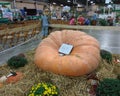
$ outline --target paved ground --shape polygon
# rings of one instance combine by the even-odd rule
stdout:
[[[29,51],[27,50],[32,50],[38,46],[38,45],[41,41],[42,40],[40,35],[38,35],[30,39],[25,41],[26,42],[21,42],[21,43],[13,47],[12,47],[0,52],[0,65],[4,64],[10,57],[17,55],[20,53],[23,53]]]
[[[113,31],[107,30],[83,30],[86,32],[96,38],[100,43],[101,49],[105,49],[113,53],[114,54],[120,54],[120,31],[115,31],[111,30]]]
[[[103,29],[99,30],[95,30],[89,29],[91,30],[88,29],[84,30],[86,29],[81,30],[91,35],[97,39],[100,43],[101,49],[105,49],[113,53],[114,54],[120,54],[120,31],[112,30],[101,30]],[[58,30],[60,29],[56,29],[53,31]]]
[[[91,30],[82,30],[85,32],[96,38],[100,43],[101,49],[105,49],[105,50],[109,51],[114,54],[120,54],[120,31],[106,30],[101,30],[103,29],[99,30],[95,30],[89,29]],[[6,61],[10,56],[15,55],[19,53],[24,52],[31,49],[36,47],[39,43],[41,40],[41,39],[38,35],[38,39],[33,39],[32,41],[32,39],[29,41],[23,44],[17,45],[19,46],[14,46],[14,47],[9,49],[2,52],[0,52],[0,64]]]

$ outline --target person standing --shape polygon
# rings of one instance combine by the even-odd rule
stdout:
[[[42,17],[41,15],[41,20],[42,32],[41,30],[42,34],[42,38],[44,38],[48,36],[48,31],[49,23],[48,16],[47,17],[48,13],[49,10],[47,8],[46,10],[44,10]]]
[[[91,25],[92,24],[93,25],[97,25],[98,15],[96,11],[95,11],[92,17]]]
[[[85,19],[82,15],[78,15],[80,16],[77,18],[77,23],[80,25],[84,25]]]
[[[90,20],[87,16],[85,19],[84,25],[90,25]]]
[[[74,16],[72,16],[69,22],[69,25],[75,25],[76,21]]]

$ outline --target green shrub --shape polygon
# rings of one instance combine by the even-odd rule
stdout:
[[[120,80],[118,79],[107,79],[109,78],[105,79],[102,81],[101,80],[97,88],[96,95],[97,96],[120,96]]]
[[[25,57],[18,55],[19,56],[14,56],[10,58],[7,62],[8,66],[12,68],[15,68],[24,67],[26,63],[27,64],[28,63],[27,59]]]
[[[58,88],[54,85],[50,83],[39,83],[33,86],[32,87],[28,95],[29,96],[59,96]]]
[[[103,60],[104,59],[108,62],[106,63],[111,63],[112,61],[112,54],[108,51],[102,49],[100,50],[100,54]]]
[[[99,24],[102,26],[107,26],[108,24],[108,22],[104,19],[99,19]]]
[[[120,74],[118,74],[117,79],[119,79],[120,81]]]

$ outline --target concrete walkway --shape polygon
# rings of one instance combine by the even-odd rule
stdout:
[[[85,32],[94,37],[99,41],[101,48],[102,49],[108,50],[109,51],[114,54],[120,54],[120,31],[115,31],[111,30],[113,31],[109,30],[96,30],[98,31],[94,30],[82,30]]]
[[[21,43],[22,44],[18,44],[18,45],[5,50],[0,52],[0,65],[5,64],[7,60],[13,56],[20,54],[18,53],[23,53],[33,49],[36,48],[41,41],[42,40],[40,36],[41,35],[38,35],[26,41]]]

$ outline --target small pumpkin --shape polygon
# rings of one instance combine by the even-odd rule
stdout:
[[[4,87],[3,86],[2,82],[1,84],[0,82],[0,88]]]
[[[43,39],[41,43],[38,46],[35,51],[34,61],[37,66],[42,69],[48,71],[58,74],[66,75],[71,76],[79,76],[90,73],[91,72],[97,68],[99,64],[100,58],[100,46],[98,41],[93,37],[89,35],[84,32],[72,30],[63,30],[61,31],[56,31],[51,33],[47,38]],[[58,51],[60,47],[63,43],[70,44],[74,46],[73,50],[72,51],[69,55],[60,56]]]
[[[16,75],[14,75],[7,77],[7,78],[6,82],[9,83],[15,83],[23,78],[23,73],[19,72],[16,72]]]
[[[2,76],[1,78],[0,76],[0,83],[2,83],[6,82],[7,78],[6,76]]]

